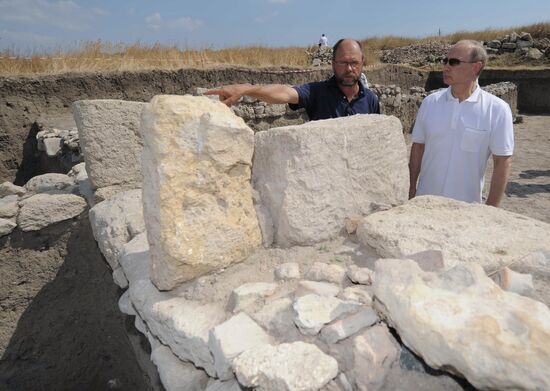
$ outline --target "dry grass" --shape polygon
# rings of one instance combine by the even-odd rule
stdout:
[[[13,51],[0,52],[0,75],[21,75],[54,74],[69,72],[95,72],[128,71],[159,69],[170,70],[184,68],[205,68],[226,65],[252,67],[309,67],[306,51],[313,48],[297,47],[278,48],[256,47],[241,47],[216,50],[207,48],[198,50],[194,49],[183,50],[179,48],[159,45],[148,45],[137,43],[132,45],[114,44],[97,41],[83,43],[75,49],[45,54],[36,54],[26,57],[16,55]],[[529,32],[535,38],[550,37],[550,22],[502,29],[487,29],[479,31],[462,31],[442,36],[432,36],[420,38],[411,38],[395,36],[373,37],[362,40],[365,49],[366,65],[379,63],[378,51],[382,49],[391,49],[408,45],[436,41],[453,43],[461,39],[473,39],[485,41],[501,37],[512,32]],[[515,65],[511,56],[508,60],[502,57],[498,65]]]

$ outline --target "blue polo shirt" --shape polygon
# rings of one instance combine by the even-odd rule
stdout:
[[[379,114],[380,110],[378,98],[371,90],[367,89],[359,82],[360,91],[358,95],[349,103],[346,97],[339,88],[334,76],[324,81],[304,84],[292,87],[299,93],[299,104],[288,104],[292,110],[296,110],[300,108],[305,108],[310,120],[317,120],[342,117],[357,114]]]

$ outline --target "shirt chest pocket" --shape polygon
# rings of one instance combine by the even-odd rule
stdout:
[[[475,153],[480,151],[483,146],[487,146],[488,141],[489,137],[489,131],[485,130],[466,127],[462,137],[460,146],[463,151]]]

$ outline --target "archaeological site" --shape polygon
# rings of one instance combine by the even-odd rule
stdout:
[[[479,85],[506,101],[513,111],[516,146],[511,176],[500,208],[431,196],[408,199],[410,134],[419,105],[426,96],[444,86],[441,73],[399,64],[382,64],[364,68],[371,90],[379,97],[382,113],[308,122],[307,113],[245,97],[231,109],[203,92],[208,88],[240,82],[296,84],[328,78],[332,70],[321,65],[306,69],[262,69],[226,68],[0,78],[0,390],[321,390],[325,391],[378,390],[550,390],[550,69],[485,70]],[[495,54],[510,47],[505,40],[491,43]],[[490,182],[491,165],[484,183]]]

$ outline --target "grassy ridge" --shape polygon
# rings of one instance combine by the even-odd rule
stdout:
[[[205,68],[226,65],[253,67],[309,67],[307,52],[316,48],[295,47],[279,48],[253,47],[239,47],[216,50],[208,49],[198,50],[194,49],[182,50],[176,47],[163,46],[159,44],[149,45],[138,43],[130,45],[116,44],[97,41],[83,43],[75,49],[45,54],[38,54],[28,57],[20,57],[8,50],[0,53],[0,75],[18,75],[55,74],[67,72],[91,72],[148,70],[153,69]],[[527,31],[535,38],[550,37],[550,22],[503,29],[488,29],[477,31],[461,31],[443,36],[432,36],[420,38],[411,38],[394,36],[372,37],[360,41],[364,45],[367,65],[379,63],[378,51],[382,49],[391,49],[408,45],[436,41],[453,43],[461,39],[473,39],[483,41],[499,38],[514,31],[518,32]]]

